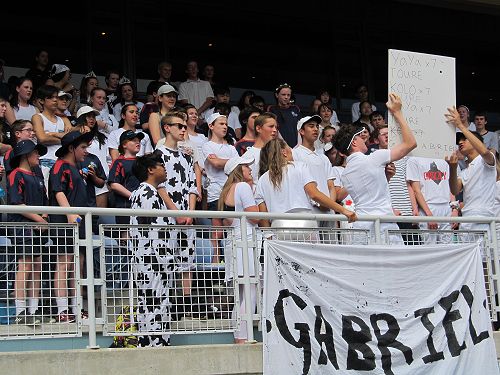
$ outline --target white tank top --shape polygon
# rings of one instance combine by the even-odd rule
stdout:
[[[64,122],[62,118],[56,115],[56,123],[52,122],[46,117],[41,113],[40,114],[43,121],[44,131],[47,133],[51,132],[55,132],[64,133]],[[46,155],[42,156],[41,159],[48,159],[57,160],[57,157],[55,156],[55,152],[60,146],[60,144],[53,144],[51,145],[46,145],[48,150]]]
[[[21,106],[13,108],[15,115],[16,120],[27,120],[31,121],[33,115],[37,113],[36,109],[33,105],[29,104],[29,105],[25,107]]]

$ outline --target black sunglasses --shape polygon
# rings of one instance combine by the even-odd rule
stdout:
[[[189,129],[188,128],[187,125],[185,125],[181,123],[167,123],[167,125],[171,126],[175,126],[180,130],[184,129],[185,130]]]

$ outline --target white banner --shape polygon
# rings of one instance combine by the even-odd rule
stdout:
[[[323,374],[420,374],[487,375],[499,373],[486,298],[481,254],[478,246],[471,244],[404,247],[392,246],[357,246],[304,244],[279,241],[266,241],[265,252],[264,317],[264,375]]]
[[[447,124],[444,114],[447,113],[447,108],[455,105],[456,101],[455,76],[455,58],[391,49],[388,52],[388,91],[396,93],[401,97],[403,105],[402,111],[417,141],[417,148],[410,153],[411,156],[418,156],[432,158],[442,158],[446,155],[450,155],[455,150],[455,127]],[[389,132],[389,149],[401,142],[401,136],[400,127],[395,122],[392,116],[388,116]]]

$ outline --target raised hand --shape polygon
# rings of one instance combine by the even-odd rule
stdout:
[[[447,108],[448,112],[448,113],[445,114],[446,120],[447,123],[453,125],[458,128],[462,125],[464,125],[456,108],[455,109],[455,106]]]
[[[445,160],[449,165],[451,169],[453,167],[456,168],[458,163],[458,158],[457,151],[455,151],[448,157],[449,156],[445,156]]]
[[[389,111],[393,114],[397,112],[401,111],[402,106],[402,102],[400,97],[396,94],[394,93],[390,93],[386,105]]]

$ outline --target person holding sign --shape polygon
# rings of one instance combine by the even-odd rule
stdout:
[[[367,148],[365,141],[361,136],[365,128],[354,124],[346,125],[340,129],[335,138],[334,145],[340,153],[346,156],[346,166],[341,178],[344,188],[350,195],[356,208],[356,214],[375,215],[393,215],[391,201],[388,184],[385,173],[385,166],[390,163],[401,159],[418,146],[416,140],[401,111],[402,101],[398,95],[391,93],[386,104],[388,109],[401,129],[402,142],[390,149],[376,151],[366,156]],[[374,230],[374,223],[368,222],[355,222],[354,228]],[[381,234],[387,229],[398,230],[398,226],[394,223],[382,223],[381,228]],[[394,241],[403,244],[400,236],[395,236]]]
[[[448,123],[456,127],[459,131],[456,137],[459,148],[459,152],[467,158],[468,162],[468,167],[457,173],[458,156],[456,151],[451,154],[451,156],[445,158],[450,167],[450,177],[449,182],[451,193],[455,195],[463,191],[463,198],[464,206],[462,209],[462,216],[479,216],[494,217],[493,209],[495,201],[496,183],[496,176],[495,155],[484,145],[482,136],[478,133],[469,131],[468,124],[461,120],[459,113],[455,107],[452,108],[448,108],[448,112],[445,116]],[[460,223],[460,229],[465,230],[488,230],[490,224],[470,223]]]

